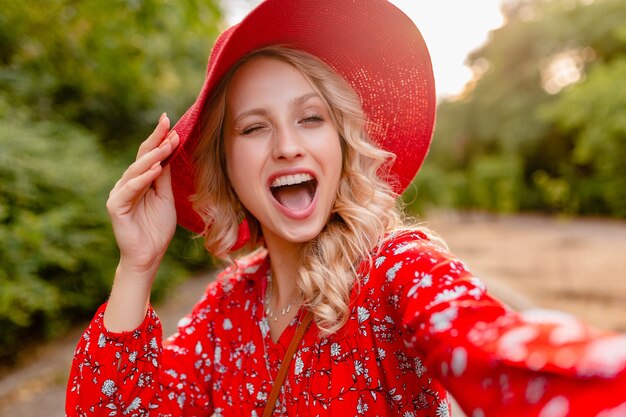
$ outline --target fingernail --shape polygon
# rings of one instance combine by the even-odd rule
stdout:
[[[160,122],[166,117],[167,117],[166,113],[165,112],[163,113],[162,114],[159,119],[159,123]]]

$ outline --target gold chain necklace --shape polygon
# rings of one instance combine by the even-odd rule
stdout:
[[[291,310],[292,307],[299,301],[300,297],[297,295],[284,307],[281,309],[280,314],[271,310],[270,304],[272,288],[272,279],[271,274],[268,274],[268,287],[264,303],[265,307],[265,313],[268,320],[278,321],[279,317],[287,315]]]

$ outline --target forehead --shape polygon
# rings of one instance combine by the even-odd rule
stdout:
[[[289,98],[316,91],[312,85],[302,72],[293,65],[275,58],[261,56],[255,57],[241,65],[234,73],[228,85],[226,97],[227,104],[229,108],[251,105],[259,105],[267,101],[276,101]]]

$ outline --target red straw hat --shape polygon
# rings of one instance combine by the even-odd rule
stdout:
[[[244,20],[222,33],[216,42],[209,59],[205,82],[196,100],[174,127],[182,141],[170,161],[178,224],[198,234],[204,230],[203,221],[193,209],[188,197],[195,193],[192,155],[197,139],[197,125],[204,103],[231,66],[248,53],[265,46],[282,44],[311,53],[339,73],[355,90],[361,99],[368,121],[370,137],[381,147],[395,154],[397,158],[391,169],[399,184],[395,191],[402,192],[415,176],[427,152],[431,139],[434,122],[436,101],[431,63],[427,48],[417,28],[405,14],[386,0],[266,0],[248,14]]]

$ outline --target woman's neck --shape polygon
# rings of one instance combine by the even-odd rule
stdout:
[[[301,261],[301,256],[304,243],[297,243],[289,242],[271,235],[264,233],[264,238],[265,242],[271,262],[272,290],[271,299],[271,305],[283,306],[289,304],[297,295],[296,277],[297,271]]]

